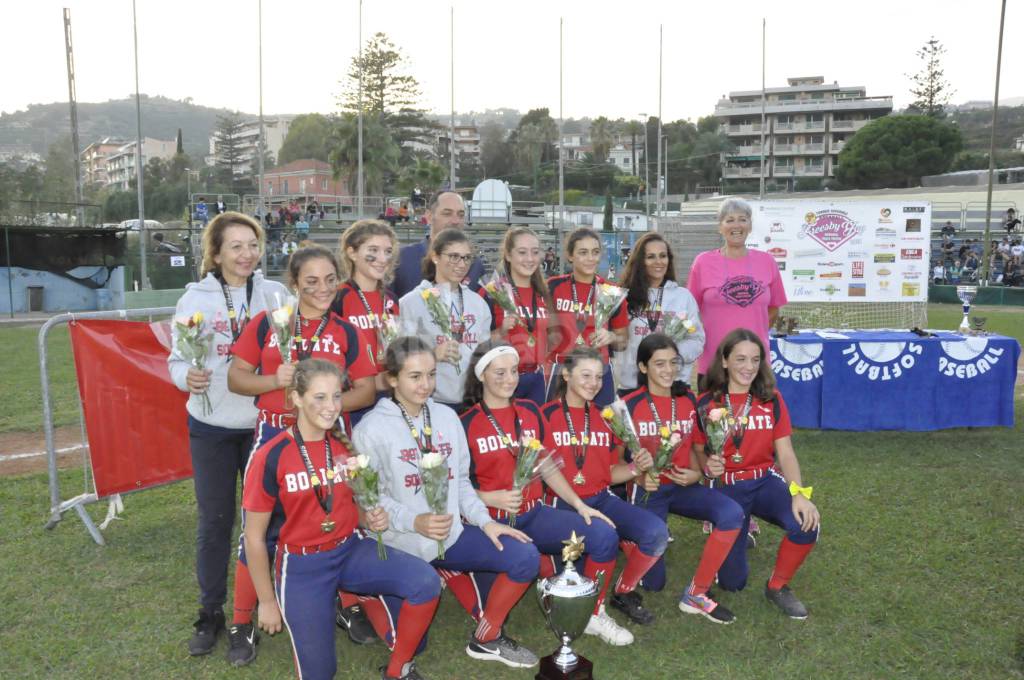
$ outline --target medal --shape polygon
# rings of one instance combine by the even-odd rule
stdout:
[[[570,437],[570,442],[573,450],[574,460],[578,471],[573,478],[573,483],[579,486],[585,485],[585,478],[582,472],[585,464],[587,450],[590,440],[590,402],[584,404],[584,430],[578,439],[567,402],[563,396],[562,403],[563,414]],[[581,441],[583,446],[578,446]]]
[[[748,421],[748,414],[752,405],[752,394],[748,393],[746,399],[743,410],[738,417],[734,416],[730,395],[726,392],[724,399],[727,410],[729,420],[735,423],[733,427],[731,438],[734,445],[734,453],[730,457],[730,461],[737,465],[743,464],[744,458],[740,451],[745,432],[745,428]]]
[[[356,292],[364,308],[371,327],[375,329],[377,336],[378,349],[376,355],[376,364],[383,364],[385,360],[385,351],[383,335],[383,328],[384,322],[389,316],[386,309],[386,305],[383,292],[381,295],[381,302],[382,312],[380,317],[373,311],[369,301],[359,286],[354,280],[350,280],[348,283]]]
[[[320,483],[319,477],[308,453],[306,446],[296,425],[292,429],[293,438],[297,446],[316,498],[325,515],[325,519],[320,523],[321,533],[328,534],[334,531],[336,527],[336,522],[330,518],[333,502],[333,491],[335,475],[334,468],[334,462],[329,439],[329,434],[325,433],[324,443],[325,451],[325,474],[327,481],[325,485]]]
[[[578,331],[576,342],[578,346],[584,346],[583,334],[589,321],[588,317],[591,313],[591,301],[593,300],[597,283],[596,278],[590,286],[587,299],[585,304],[580,302],[577,291],[575,278],[572,276],[570,288],[572,297],[572,308],[575,314],[575,320]]]
[[[536,345],[536,341],[534,337],[535,336],[530,335],[527,341],[527,345],[532,348]]]
[[[577,472],[573,479],[573,483],[578,486],[581,486],[585,484],[585,478],[582,472]]]
[[[533,348],[536,344],[536,340],[533,334],[537,323],[538,313],[537,298],[537,294],[535,290],[531,290],[532,294],[531,303],[531,314],[520,314],[520,321],[526,328],[528,333],[527,346]],[[518,287],[513,286],[512,288],[517,308],[523,309],[527,306],[519,304],[522,302],[518,291]]]
[[[520,417],[514,406],[512,406],[513,414],[514,439],[503,429],[490,409],[482,400],[480,404],[482,411],[489,421],[498,436],[499,440],[509,451],[514,457],[518,454],[513,448],[513,443],[522,441],[522,429]]]
[[[329,519],[325,519],[321,524],[321,530],[323,534],[328,534],[334,531],[336,525],[335,521]]]
[[[576,343],[577,345],[582,346],[584,345],[583,336],[582,338],[582,333],[578,335],[577,334]]]
[[[305,341],[301,333],[301,327],[308,325],[308,320],[303,319],[300,326],[300,319],[301,315],[296,310],[295,319],[295,344],[294,348],[298,361],[310,358],[318,342],[330,319],[331,312],[329,311],[323,315],[318,326],[314,332],[309,342],[309,347],[308,352],[305,348]]]

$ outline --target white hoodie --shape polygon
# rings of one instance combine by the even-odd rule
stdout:
[[[418,471],[419,449],[398,406],[389,398],[383,398],[354,428],[352,440],[357,452],[368,456],[374,469],[380,472],[380,505],[388,512],[390,527],[382,536],[385,544],[417,556],[428,562],[437,558],[437,542],[416,532],[414,522],[416,516],[430,512],[420,482]],[[426,406],[430,410],[433,445],[447,458],[450,471],[447,513],[452,515],[453,521],[450,533],[444,543],[447,550],[457,541],[463,530],[463,520],[481,527],[493,520],[470,480],[470,454],[461,422],[451,408],[429,399]],[[423,411],[412,420],[422,433]]]
[[[680,374],[682,380],[690,383],[693,364],[702,354],[705,342],[705,333],[700,319],[698,305],[689,290],[673,281],[665,281],[662,302],[663,313],[683,314],[697,326],[695,332],[688,334],[684,340],[676,344],[683,364]],[[637,377],[638,373],[636,361],[639,344],[651,333],[646,316],[635,317],[631,316],[627,332],[628,342],[626,349],[615,353],[612,363],[617,388],[631,390],[638,387]],[[656,301],[657,289],[649,289],[648,294],[651,305]]]
[[[213,372],[208,393],[213,409],[210,414],[204,415],[201,396],[192,393],[187,403],[188,413],[196,419],[209,425],[230,429],[252,429],[255,425],[257,413],[253,397],[228,392],[227,378],[232,340],[228,312],[220,281],[210,272],[201,281],[187,284],[185,292],[177,302],[175,317],[190,316],[198,311],[203,313],[204,321],[212,323],[215,330],[214,342],[205,366]],[[252,318],[266,309],[266,298],[276,292],[286,296],[287,290],[282,284],[265,279],[261,271],[256,271],[253,276],[253,292],[248,317]],[[188,391],[186,377],[190,364],[177,353],[177,331],[172,321],[172,351],[168,358],[169,369],[172,380],[181,391]],[[246,286],[229,288],[237,319],[246,318]]]
[[[463,400],[465,380],[471,355],[477,344],[489,339],[492,319],[490,310],[483,298],[463,284],[461,285],[464,310],[465,331],[460,346],[460,374],[452,363],[439,362],[437,366],[437,380],[434,398],[449,404],[459,404]],[[423,291],[435,287],[440,291],[442,304],[448,309],[453,309],[453,299],[458,297],[448,285],[438,286],[424,279],[417,287],[402,297],[399,302],[400,315],[399,320],[401,335],[421,337],[432,348],[442,343],[445,339],[440,329],[433,321],[422,295]]]

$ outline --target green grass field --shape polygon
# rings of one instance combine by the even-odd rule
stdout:
[[[599,679],[726,678],[1024,678],[1024,474],[1021,469],[1024,400],[1018,389],[1016,426],[1012,429],[954,430],[932,433],[854,433],[800,431],[793,435],[807,483],[812,483],[823,518],[822,538],[791,586],[812,611],[807,622],[786,620],[765,601],[762,592],[781,533],[765,525],[759,546],[750,552],[752,576],[747,591],[720,597],[739,616],[734,626],[722,627],[679,613],[674,604],[696,565],[703,542],[698,522],[671,519],[675,540],[668,551],[670,588],[646,598],[659,620],[650,627],[632,627],[638,642],[627,648],[611,648],[590,637],[575,646],[594,661]],[[195,506],[190,482],[180,483],[125,497],[126,515],[106,530],[107,547],[95,546],[73,513],[51,532],[41,529],[48,511],[45,474],[0,479],[0,575],[0,603],[6,622],[0,629],[0,678],[285,678],[293,675],[288,637],[264,638],[256,664],[240,671],[226,666],[223,641],[209,658],[189,659],[185,646],[197,605],[193,566]],[[418,668],[431,680],[532,678],[534,674],[469,659],[463,651],[471,626],[468,618],[446,594]],[[33,328],[0,331],[8,351],[0,359],[0,371],[17,392],[5,402],[1,423],[8,429],[34,429],[39,423]],[[541,655],[557,646],[545,626],[531,591],[512,612],[508,631]],[[376,678],[387,653],[382,645],[358,648],[338,635],[339,678]],[[1024,313],[988,313],[990,329],[1024,338]],[[957,326],[960,310],[948,306],[930,312],[931,327]],[[83,486],[80,469],[60,473],[67,494]],[[58,413],[69,420],[77,418],[71,390]],[[26,348],[6,342],[13,332],[24,333]],[[91,514],[100,519],[106,508],[92,507]]]

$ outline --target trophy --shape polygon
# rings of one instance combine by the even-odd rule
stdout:
[[[971,303],[977,294],[977,286],[957,286],[956,290],[957,296],[962,303],[963,317],[958,329],[961,334],[968,334],[970,331],[969,314]]]
[[[580,575],[573,564],[582,555],[584,548],[583,537],[579,537],[573,532],[571,538],[565,541],[562,556],[565,567],[560,574],[542,580],[537,584],[539,602],[548,625],[562,643],[556,652],[541,659],[535,680],[592,680],[592,662],[571,650],[570,644],[582,634],[592,614],[600,589],[600,583]]]

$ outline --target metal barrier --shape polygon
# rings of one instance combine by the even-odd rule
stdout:
[[[132,317],[148,317],[152,321],[154,317],[172,316],[175,310],[174,306],[143,309],[61,314],[48,319],[39,330],[37,345],[39,356],[43,420],[49,479],[50,515],[44,528],[53,529],[66,511],[75,510],[93,539],[98,545],[106,545],[101,532],[85,509],[86,505],[99,501],[93,481],[90,492],[89,487],[92,476],[89,461],[88,447],[80,398],[79,402],[79,415],[83,436],[83,467],[86,473],[84,482],[85,490],[81,494],[65,500],[61,500],[61,493],[54,436],[53,413],[50,398],[47,347],[47,337],[50,330],[59,325],[81,319],[126,319]],[[119,494],[111,498],[113,503],[120,504]]]

